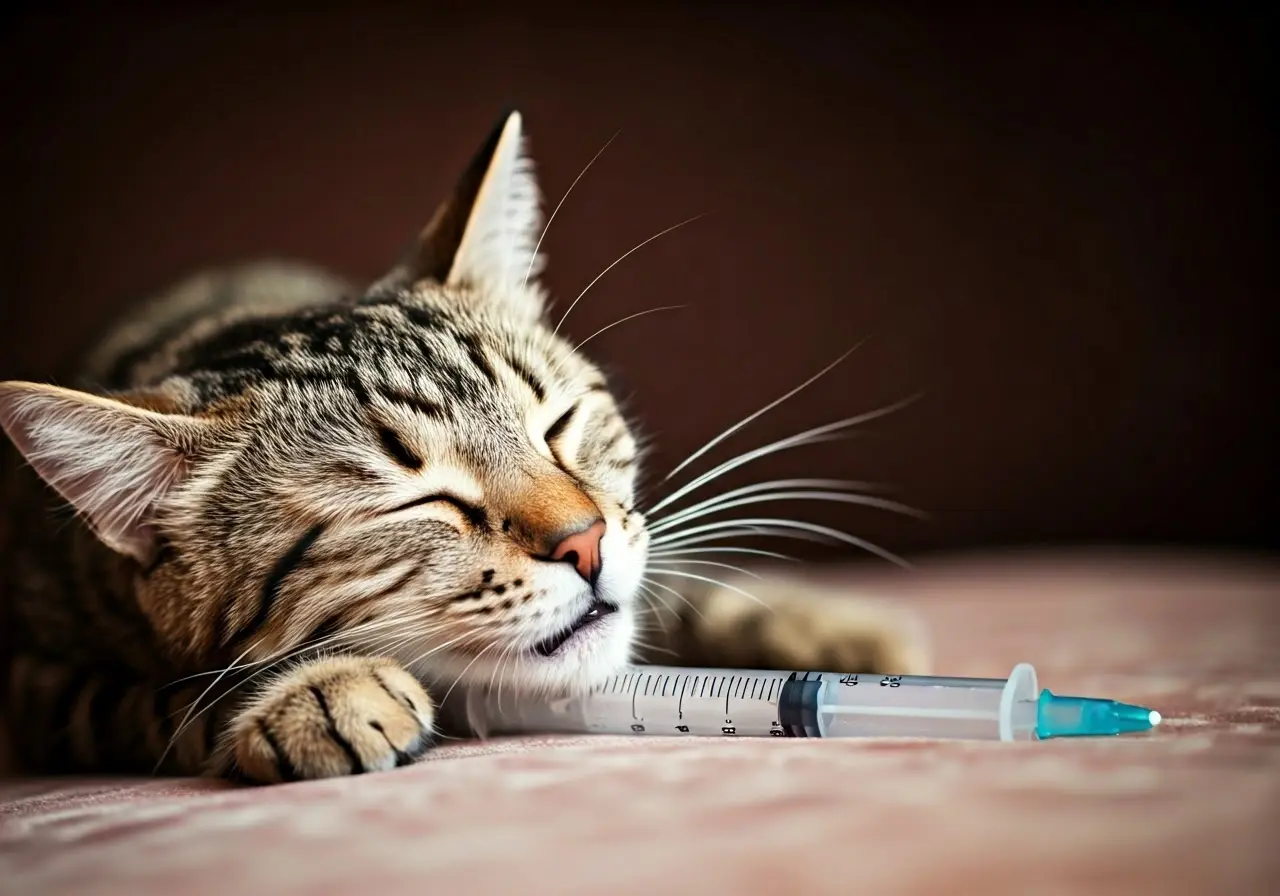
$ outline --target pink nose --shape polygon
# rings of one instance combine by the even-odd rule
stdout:
[[[601,567],[600,543],[606,530],[605,520],[597,519],[588,527],[562,539],[551,553],[551,559],[573,564],[582,578],[589,583],[594,585],[600,573]]]

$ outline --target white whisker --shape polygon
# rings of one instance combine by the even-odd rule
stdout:
[[[363,632],[393,625],[402,625],[407,621],[404,616],[384,617],[361,623],[327,637],[305,642],[295,647],[276,652],[263,659],[242,663],[235,663],[222,669],[218,669],[191,674],[168,682],[165,687],[171,687],[186,681],[211,676],[216,676],[230,672],[249,669],[258,666],[276,663],[309,650],[320,650],[338,642],[351,639]]]
[[[763,492],[774,492],[790,489],[818,490],[865,493],[869,489],[881,488],[877,484],[857,481],[824,479],[780,479],[749,485],[716,495],[681,510],[649,518],[649,531],[653,533],[669,527],[677,520],[688,518],[693,514],[738,498]]]
[[[674,310],[686,307],[682,305],[656,307],[629,315],[602,328],[583,340],[574,347],[574,351],[580,351],[586,343],[610,329],[620,324],[635,318],[656,312],[667,310]]]
[[[489,683],[489,690],[493,692],[494,686],[494,681],[495,675],[497,680],[497,688],[496,692],[499,711],[500,713],[502,709],[502,686],[504,678],[503,674],[507,662],[515,651],[516,647],[512,644],[508,644],[503,650],[499,657]]]
[[[596,153],[581,171],[570,185],[549,217],[540,234],[530,258],[529,264],[521,284],[522,289],[527,285],[541,245],[556,215],[572,191],[581,179],[621,132],[620,128]]]
[[[469,669],[486,653],[496,645],[496,641],[479,651],[467,666],[465,666],[455,679],[453,683],[447,690],[439,705],[443,707],[452,691],[466,674]]]
[[[575,306],[599,280],[613,268],[627,257],[644,246],[662,236],[708,215],[709,213],[704,212],[673,225],[657,233],[630,249],[607,267],[596,276],[570,305],[553,330],[553,335],[558,334],[559,330]]]
[[[755,525],[803,531],[823,535],[859,548],[905,568],[911,568],[906,560],[879,546],[839,530],[807,522],[782,518],[745,518],[701,524],[668,536],[673,541],[684,535],[691,535],[744,525]],[[661,544],[661,538],[654,541]]]
[[[804,490],[800,491],[785,491],[752,496],[718,503],[695,513],[677,514],[660,526],[651,528],[651,533],[660,532],[679,524],[725,511],[733,508],[763,503],[790,500],[812,500],[861,505],[923,519],[928,517],[924,512],[900,503],[874,497],[848,493]]]
[[[754,579],[761,580],[761,576],[753,572],[731,564],[716,561],[664,558],[663,563],[680,565],[689,564],[713,566],[728,569]]]
[[[661,582],[656,581],[644,576],[643,581],[655,587],[662,588],[670,593],[687,606],[698,616],[705,619],[699,608],[684,595],[675,589]]]
[[[750,484],[706,499],[683,510],[668,514],[647,516],[651,527],[657,522],[665,522],[675,516],[725,500],[772,489],[801,488],[840,490],[858,490],[865,493],[888,488],[882,484],[865,481],[811,478],[787,478]]]
[[[770,410],[778,406],[804,389],[833,369],[861,346],[862,341],[847,350],[835,360],[801,384],[723,431],[691,454],[664,477],[664,481],[669,480],[685,467],[704,454],[716,445]]]
[[[474,632],[468,632],[450,639],[442,643],[431,647],[404,665],[412,672],[414,667],[430,656],[459,642],[478,637],[478,633]]]
[[[795,557],[777,552],[749,548],[726,546],[724,547],[716,547],[658,550],[649,552],[650,559],[661,559],[695,554],[718,553],[735,553],[748,554],[795,562],[799,562]]]
[[[673,658],[678,658],[679,654],[674,650],[665,647],[661,647],[652,644],[640,637],[633,638],[633,646],[641,649],[641,656],[650,653],[661,653],[666,654]]]
[[[754,595],[733,585],[718,580],[681,570],[661,569],[651,566],[650,571],[656,574],[670,575],[697,580],[724,588],[746,597],[766,608],[772,609],[769,605]]]
[[[663,609],[676,615],[665,602],[660,599],[650,588],[649,585],[642,581],[639,587],[643,594],[649,599],[656,602]],[[662,619],[661,610],[651,604],[647,608],[654,612],[654,617],[658,622],[665,636],[668,632],[665,622]]]
[[[760,448],[745,452],[719,465],[708,472],[697,477],[659,502],[649,510],[651,515],[707,483],[732,470],[752,461],[784,449],[810,444],[861,423],[887,415],[907,406],[918,399],[917,395],[884,407],[858,415],[813,428],[804,432],[776,441]]]
[[[260,640],[254,642],[232,661],[231,666],[221,672],[189,705],[186,713],[159,758],[153,770],[153,774],[157,773],[170,752],[179,741],[184,733],[201,713],[196,711],[197,706],[217,685],[229,672],[232,667],[259,645]]]
[[[738,467],[780,451],[804,447],[851,438],[857,434],[844,431],[856,424],[844,419],[788,437],[731,458],[706,473],[700,475],[651,507],[647,514],[652,515],[695,490]],[[655,517],[660,520],[665,520],[670,513]]]
[[[528,655],[524,651],[516,652],[515,677],[521,681],[525,680],[521,676],[521,665]]]
[[[661,541],[654,545],[663,551],[708,542],[720,542],[727,538],[748,537],[780,537],[831,545],[833,540],[810,533],[802,533],[776,527],[744,526],[736,529],[730,529],[686,537],[677,532],[664,536],[671,541]]]

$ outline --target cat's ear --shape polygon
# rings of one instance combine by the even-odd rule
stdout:
[[[532,162],[527,154],[521,114],[513,111],[505,116],[486,139],[458,181],[451,197],[439,207],[399,265],[378,283],[378,288],[403,286],[427,280],[450,286],[469,286],[494,295],[522,293],[524,286],[535,282],[544,260],[535,252],[542,225],[541,199]]]
[[[152,523],[156,506],[187,475],[190,458],[210,435],[211,424],[198,418],[146,408],[144,399],[106,398],[60,387],[21,382],[0,382],[0,425],[33,469],[80,513],[103,542],[116,551],[147,563],[155,547],[155,534]]]

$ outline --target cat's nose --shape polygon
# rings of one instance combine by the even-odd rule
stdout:
[[[606,522],[598,518],[589,525],[562,538],[550,554],[550,560],[571,563],[585,581],[594,586],[599,576],[602,564],[600,546],[606,530]]]

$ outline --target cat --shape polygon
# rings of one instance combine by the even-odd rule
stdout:
[[[627,662],[911,673],[925,664],[916,646],[886,616],[851,600],[825,603],[799,586],[776,582],[760,604],[730,582],[684,590],[664,608],[641,599],[651,535],[636,494],[641,448],[599,368],[548,326],[539,252],[541,199],[518,111],[503,116],[410,249],[387,274],[363,289],[316,267],[264,261],[196,274],[126,316],[87,357],[77,388],[22,382],[0,383],[0,423],[18,452],[7,478],[2,532],[8,723],[14,751],[28,771],[205,774],[268,783],[384,770],[414,762],[450,731],[473,733],[441,703],[451,688],[492,684],[530,694],[582,691]]]

